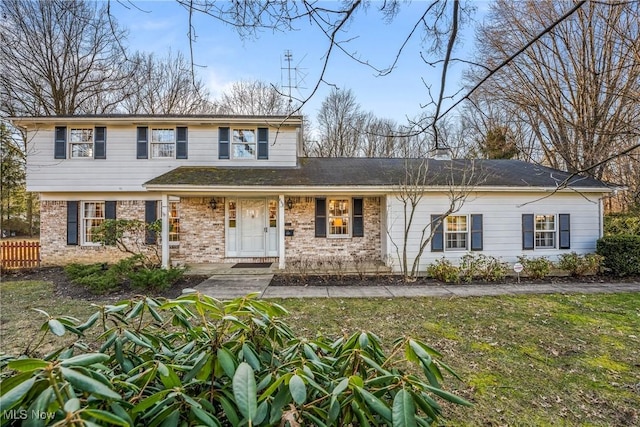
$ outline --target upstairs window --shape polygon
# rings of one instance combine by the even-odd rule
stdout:
[[[93,158],[94,142],[93,134],[95,130],[88,128],[74,128],[70,129],[69,140],[71,158]]]
[[[251,129],[233,129],[232,146],[232,159],[255,159],[257,150],[255,130]]]
[[[154,159],[171,158],[169,159],[175,158],[176,144],[175,133],[175,129],[152,129],[151,134],[151,158]]]

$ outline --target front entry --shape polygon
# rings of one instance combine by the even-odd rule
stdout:
[[[278,255],[278,249],[277,199],[270,199],[242,198],[238,199],[227,199],[226,212],[227,257],[269,257]]]

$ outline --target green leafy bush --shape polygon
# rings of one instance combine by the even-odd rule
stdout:
[[[479,279],[488,282],[494,282],[503,280],[506,276],[507,272],[507,264],[494,257],[481,254],[470,254],[465,255],[462,257],[459,270],[462,281],[469,282],[475,279]]]
[[[82,264],[69,264],[63,269],[72,282],[87,287],[92,293],[101,294],[107,293],[122,286],[127,277],[140,265],[140,258],[137,254],[133,256],[123,259],[114,264],[100,263],[84,265]]]
[[[524,269],[523,271],[532,279],[540,279],[544,278],[548,276],[554,264],[547,258],[543,256],[535,258],[528,258],[525,256],[519,256],[518,261],[523,265]]]
[[[580,255],[575,252],[560,255],[558,267],[569,272],[573,276],[580,276],[597,274],[600,270],[603,257],[597,254],[590,254]]]
[[[343,425],[430,425],[442,416],[436,398],[468,406],[468,401],[442,389],[442,369],[456,376],[449,367],[438,359],[442,356],[423,342],[400,337],[387,355],[378,336],[367,332],[360,332],[334,340],[321,337],[314,340],[299,339],[280,318],[287,312],[279,305],[247,297],[224,303],[195,292],[173,300],[139,299],[103,306],[84,323],[72,319],[48,317],[41,330],[57,335],[72,334],[78,336],[75,344],[63,346],[43,358],[4,358],[0,360],[2,368],[0,411],[4,413],[36,410],[51,416],[47,422],[74,425],[210,425],[214,426]],[[99,330],[98,343],[88,345],[82,338],[93,329]],[[405,370],[408,363],[416,366],[410,373]]]
[[[158,269],[150,268],[143,268],[128,273],[127,276],[130,280],[132,286],[147,290],[154,289],[158,289],[163,290],[168,288],[184,275],[184,269],[180,268]]]
[[[604,257],[603,266],[607,272],[619,276],[635,275],[640,274],[640,236],[626,235],[620,235],[616,236],[606,236],[598,240],[596,253]]]
[[[604,232],[605,236],[614,235],[633,235],[640,236],[640,215],[637,211],[636,213],[620,214],[612,214],[604,216]]]
[[[427,274],[431,277],[443,282],[448,283],[460,283],[461,278],[460,275],[460,268],[452,264],[449,260],[443,258],[438,260],[431,264],[427,268]]]

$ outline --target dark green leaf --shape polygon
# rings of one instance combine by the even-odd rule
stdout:
[[[22,372],[32,371],[46,368],[49,364],[49,362],[39,359],[35,359],[31,358],[29,359],[20,359],[12,361],[8,363],[7,367],[14,370]]]
[[[96,409],[83,409],[82,413],[98,420],[108,423],[107,425],[129,427],[129,422],[116,415],[113,414],[107,411]]]
[[[61,367],[60,369],[65,379],[66,379],[72,384],[74,388],[111,399],[121,399],[120,395],[102,383],[75,370],[65,367]]]
[[[6,411],[10,409],[15,405],[22,400],[24,396],[28,393],[36,381],[36,377],[30,377],[9,390],[3,389],[3,393],[0,400],[0,414],[2,414]]]
[[[236,403],[241,414],[248,420],[252,422],[255,417],[257,409],[256,384],[253,370],[249,364],[242,362],[238,367],[233,377],[232,386]]]
[[[367,406],[384,418],[387,421],[391,422],[392,418],[392,412],[390,408],[384,402],[374,395],[368,391],[362,388],[356,388],[357,392],[361,395]]]
[[[307,392],[305,383],[301,377],[297,375],[293,375],[289,382],[289,387],[291,395],[293,399],[297,404],[302,405],[306,400],[306,396]]]
[[[392,421],[394,427],[412,427],[416,426],[416,421],[415,417],[416,413],[416,407],[413,398],[410,393],[403,389],[401,389],[396,395],[393,402]]]
[[[50,330],[53,334],[58,336],[62,336],[65,334],[66,330],[65,326],[58,320],[56,319],[51,319],[48,321],[48,325]]]
[[[61,366],[69,367],[70,366],[88,366],[92,365],[96,363],[102,363],[107,361],[111,358],[107,355],[102,353],[88,353],[72,357],[61,361]]]

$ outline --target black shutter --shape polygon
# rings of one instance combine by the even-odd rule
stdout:
[[[106,201],[105,204],[105,219],[116,219],[116,201]]]
[[[535,235],[534,222],[534,214],[522,214],[522,250],[534,250],[534,239]]]
[[[145,201],[145,222],[147,226],[156,221],[157,217],[157,201]],[[150,245],[156,243],[156,232],[151,230],[147,228],[145,238],[145,243]]]
[[[480,214],[471,215],[471,251],[479,251],[483,250],[483,216]]]
[[[66,147],[67,129],[64,125],[60,127],[55,127],[55,132],[54,155],[54,159],[66,159]]]
[[[326,198],[315,198],[315,237],[326,237]]]
[[[258,128],[258,150],[257,159],[268,159],[268,128]]]
[[[353,224],[352,237],[364,237],[364,228],[363,205],[363,198],[353,198]]]
[[[148,127],[137,127],[137,159],[148,159]]]
[[[230,131],[229,127],[219,127],[219,135],[218,139],[219,147],[218,146],[219,159],[229,159],[230,157],[229,153],[230,147],[229,139],[230,137],[229,135]]]
[[[106,159],[106,127],[95,127],[94,134],[94,159]]]
[[[176,159],[188,159],[188,152],[187,147],[188,149],[187,134],[187,127],[176,127]]]
[[[444,224],[443,226],[444,219],[439,215],[431,215],[431,223],[432,231],[435,226],[435,229],[431,241],[431,252],[444,252]]]
[[[78,224],[79,208],[78,210],[79,202],[77,201],[67,201],[67,245],[78,245]]]
[[[559,214],[559,249],[570,249],[570,214]]]

